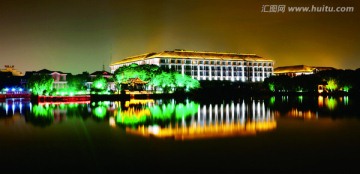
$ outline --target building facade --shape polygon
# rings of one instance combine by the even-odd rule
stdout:
[[[336,68],[330,67],[319,67],[303,65],[295,65],[293,66],[286,66],[278,67],[274,69],[274,75],[281,76],[279,75],[284,75],[292,77],[303,75],[309,75],[314,74],[320,71],[329,70],[336,70]]]
[[[264,58],[254,54],[221,53],[215,52],[185,51],[187,50],[176,50],[172,51],[165,51],[157,53],[150,53],[126,58],[110,65],[111,71],[112,73],[120,67],[135,63],[140,65],[145,64],[153,64],[165,68],[169,68],[190,76],[195,79],[200,80],[224,80],[248,82],[259,82],[272,75],[274,62],[270,59]]]
[[[66,77],[68,73],[64,73],[60,71],[52,71],[45,69],[41,69],[43,70],[35,71],[30,71],[26,72],[27,79],[28,77],[29,79],[32,75],[36,75],[45,74],[50,75],[54,80],[53,84],[53,88],[56,89],[66,88],[67,86],[67,81]],[[23,82],[26,83],[28,82]]]

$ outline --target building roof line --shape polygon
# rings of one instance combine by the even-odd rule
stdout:
[[[186,51],[182,50],[178,51],[176,50],[174,51],[165,51],[157,53],[151,52],[153,53],[148,53],[134,56],[128,57],[116,62],[112,63],[111,66],[114,65],[132,62],[134,61],[138,61],[145,60],[153,58],[179,58],[184,59],[182,58],[189,59],[203,59],[224,60],[240,60],[247,61],[245,60],[260,61],[273,61],[273,60],[266,58],[261,57],[255,54],[247,54],[227,53],[213,52],[191,51]]]

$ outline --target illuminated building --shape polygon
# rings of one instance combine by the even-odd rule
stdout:
[[[316,73],[320,71],[329,70],[336,70],[335,68],[331,67],[317,67],[302,65],[297,65],[293,66],[288,66],[278,67],[274,69],[274,75],[286,75],[292,77],[293,77],[301,75],[308,75]]]
[[[123,89],[127,89],[131,91],[144,91],[145,89],[144,85],[148,83],[148,82],[143,81],[139,78],[138,77],[136,78],[130,78],[126,81],[121,84]]]
[[[120,67],[129,65],[135,63],[140,65],[145,64],[153,64],[165,68],[169,68],[190,76],[195,79],[200,80],[225,80],[249,82],[263,81],[267,77],[271,76],[273,72],[273,60],[267,59],[254,54],[221,53],[215,52],[211,52],[189,51],[177,49],[173,51],[165,51],[157,53],[150,53],[129,57],[121,60],[110,65],[111,71],[112,73]]]
[[[66,88],[67,86],[67,82],[66,78],[67,74],[60,71],[50,71],[46,69],[42,69],[44,70],[37,71],[37,73],[42,74],[42,73],[51,75],[54,80],[53,84],[53,88],[58,89],[62,88]]]
[[[21,72],[15,69],[14,70],[14,65],[5,65],[5,69],[1,69],[0,72],[11,72],[13,76],[23,76],[25,75]]]
[[[101,76],[105,78],[109,79],[113,77],[113,74],[109,72],[102,70],[104,71],[96,71],[90,74],[91,81],[92,80],[94,80],[97,76]]]
[[[66,76],[71,73],[64,73],[60,71],[52,71],[45,69],[41,69],[43,70],[35,71],[27,71],[25,75],[25,79],[29,79],[32,75],[37,75],[44,74],[49,75],[54,79],[53,86],[54,89],[66,88],[67,87],[67,83]],[[27,83],[26,80],[21,83]]]

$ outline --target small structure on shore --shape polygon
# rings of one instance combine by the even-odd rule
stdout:
[[[149,82],[144,81],[137,77],[135,78],[130,78],[126,81],[121,83],[121,87],[123,90],[136,91],[145,91],[145,85]]]

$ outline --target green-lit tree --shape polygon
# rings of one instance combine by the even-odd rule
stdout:
[[[108,87],[106,78],[103,77],[103,76],[99,76],[95,78],[92,84],[92,90],[96,92],[103,92],[107,90],[107,86]]]
[[[68,75],[67,78],[67,84],[68,88],[69,88],[75,91],[84,90],[86,89],[85,84],[87,81],[89,77],[89,73],[87,72],[83,72],[82,74],[74,75]]]
[[[32,75],[28,80],[28,81],[27,85],[29,89],[31,89],[33,95],[47,95],[52,91],[54,79],[49,75],[43,74],[39,74],[41,75]]]
[[[200,85],[199,81],[196,80],[187,75],[183,75],[177,72],[174,72],[173,74],[175,78],[175,86],[179,88],[187,90],[191,89],[195,89],[200,87]]]
[[[338,88],[338,84],[335,79],[330,79],[327,81],[327,85],[326,88],[330,91],[334,91]]]
[[[274,92],[287,91],[291,89],[291,77],[287,76],[272,76],[265,79],[264,83],[269,89],[269,90]]]
[[[168,93],[170,92],[172,87],[175,87],[175,81],[174,77],[171,73],[163,72],[161,73],[156,75],[150,80],[150,84],[152,84],[154,89],[156,90],[160,89],[159,88],[163,90],[164,93]]]
[[[147,86],[156,91],[161,90],[166,93],[171,91],[175,89],[179,89],[180,88],[188,90],[198,88],[200,87],[200,83],[196,80],[187,75],[183,75],[175,71],[172,71],[168,69],[163,69],[158,66],[154,65],[143,65],[131,64],[131,65],[118,68],[114,73],[115,75],[115,81],[119,91],[121,86],[120,84],[126,81],[131,78],[139,78],[144,81],[148,82]]]

